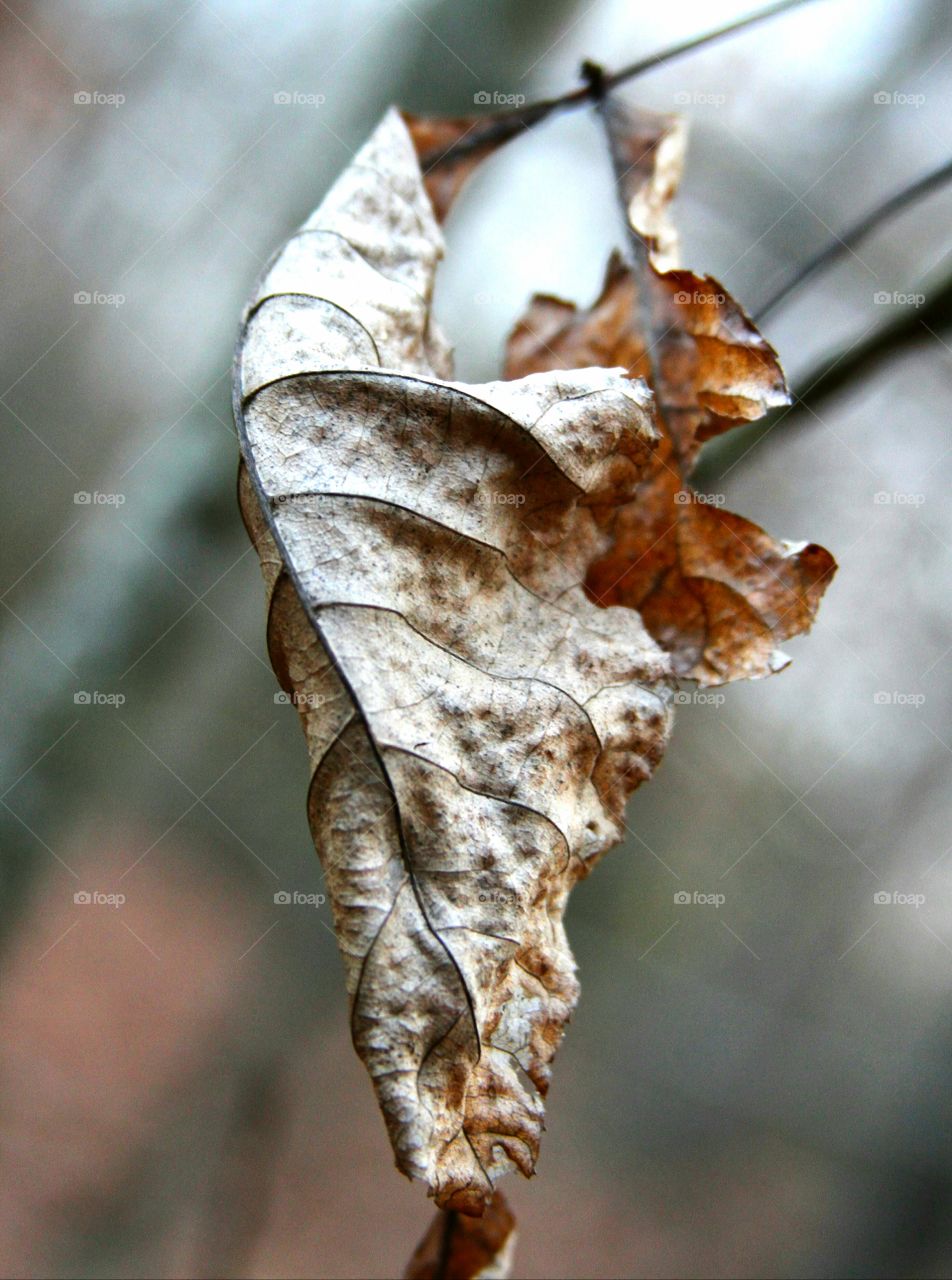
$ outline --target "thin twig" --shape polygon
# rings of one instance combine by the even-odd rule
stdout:
[[[872,370],[879,361],[890,358],[929,337],[934,337],[952,326],[952,277],[948,277],[923,306],[904,309],[894,320],[880,327],[850,350],[846,356],[837,356],[826,360],[802,379],[807,389],[797,397],[796,408],[812,409]]]
[[[905,309],[890,322],[879,327],[852,347],[824,360],[795,380],[795,398],[792,406],[775,412],[743,431],[732,433],[714,442],[702,455],[698,484],[714,486],[726,471],[735,467],[782,421],[786,428],[792,418],[808,413],[808,421],[817,423],[819,407],[837,394],[847,391],[862,379],[930,337],[942,341],[939,335],[952,328],[952,275],[948,275],[936,287],[929,283],[919,286],[918,291],[932,296],[923,307]]]
[[[436,149],[420,157],[422,169],[428,171],[440,165],[453,163],[463,156],[503,142],[559,112],[573,109],[594,101],[593,86],[589,83],[580,88],[558,97],[528,104],[508,112],[488,114],[462,137],[444,149]],[[808,0],[780,0],[752,14],[653,54],[603,78],[603,90],[607,92],[640,75],[686,54],[812,1]]]
[[[779,2],[699,36],[695,37],[634,63],[606,78],[604,87],[609,91],[630,79],[688,53],[779,15],[788,10],[810,2],[810,0],[781,0]]]
[[[794,291],[818,272],[841,258],[855,245],[894,215],[940,187],[952,178],[952,160],[944,164],[893,195],[858,220],[811,258],[759,308],[754,317],[760,322]]]

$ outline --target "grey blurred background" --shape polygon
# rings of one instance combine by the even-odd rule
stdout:
[[[397,1175],[367,1078],[349,1045],[342,977],[327,906],[274,904],[275,891],[323,892],[305,818],[306,756],[294,709],[278,704],[265,650],[263,585],[237,513],[228,376],[239,312],[264,259],[313,208],[391,100],[417,111],[468,113],[478,91],[538,97],[572,88],[583,56],[617,67],[756,7],[727,0],[632,4],[617,0],[380,0],[0,3],[2,366],[2,805],[3,979],[0,988],[0,1268],[5,1276],[395,1277],[431,1216],[423,1192]],[[933,315],[908,345],[883,355],[822,401],[711,447],[697,484],[778,535],[822,541],[842,565],[811,636],[789,645],[795,663],[779,676],[682,705],[666,762],[630,805],[631,838],[575,893],[568,918],[584,995],[558,1060],[538,1178],[505,1186],[522,1224],[517,1276],[948,1276],[952,1270],[952,945],[949,762],[949,328]],[[645,75],[627,90],[633,101],[689,116],[691,157],[678,209],[686,264],[717,276],[753,310],[837,229],[949,156],[952,8],[947,0],[821,0]],[[453,212],[437,307],[465,379],[495,376],[505,333],[535,288],[589,300],[619,229],[598,132],[583,112],[547,124],[487,162]],[[948,282],[950,190],[905,212],[772,316],[766,330],[801,393],[819,368]],[[720,906],[676,903],[683,893],[722,894]]]

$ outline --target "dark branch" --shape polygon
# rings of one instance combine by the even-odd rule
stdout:
[[[810,0],[782,0],[752,14],[671,47],[631,65],[606,78],[605,89],[610,90],[639,75],[688,53],[779,15],[788,10],[810,2]]]
[[[936,285],[926,284],[918,289],[931,298],[923,307],[905,309],[887,324],[882,325],[853,345],[822,362],[796,379],[794,403],[790,407],[774,412],[745,430],[733,432],[713,442],[702,454],[696,477],[698,485],[716,485],[718,479],[752,452],[757,444],[778,425],[790,425],[790,419],[806,415],[809,421],[816,421],[819,408],[837,394],[848,391],[861,380],[876,373],[886,363],[906,353],[930,337],[941,340],[938,336],[952,329],[952,274]]]
[[[529,104],[511,111],[487,115],[463,137],[446,149],[421,156],[420,163],[425,172],[491,145],[500,144],[557,113],[584,105],[595,99],[593,87],[591,81],[582,87],[562,96]],[[606,92],[642,74],[688,53],[790,10],[813,0],[781,0],[748,16],[668,48],[621,69],[610,76],[602,76],[602,90]]]
[[[922,307],[905,309],[892,321],[879,327],[845,354],[825,361],[801,380],[806,389],[797,396],[795,409],[816,410],[817,406],[876,368],[877,363],[894,357],[926,339],[949,329],[952,324],[952,277],[948,277]]]
[[[754,313],[758,324],[794,291],[818,272],[838,260],[869,234],[896,214],[940,187],[952,178],[952,162],[951,160],[895,194],[862,217],[810,259]]]

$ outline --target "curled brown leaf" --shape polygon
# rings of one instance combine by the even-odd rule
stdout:
[[[777,644],[809,629],[836,566],[831,554],[817,544],[778,542],[756,525],[721,508],[719,495],[697,495],[688,482],[702,442],[790,401],[779,359],[743,310],[717,280],[668,266],[677,246],[666,211],[680,171],[683,135],[670,118],[611,107],[607,117],[636,246],[643,246],[634,269],[613,254],[599,298],[585,311],[553,296],[537,296],[510,336],[506,372],[509,377],[595,364],[619,366],[653,386],[661,440],[630,501],[602,515],[611,545],[593,558],[586,581],[592,598],[602,604],[637,608],[653,637],[671,654],[676,674],[709,685],[770,674],[788,664]]]

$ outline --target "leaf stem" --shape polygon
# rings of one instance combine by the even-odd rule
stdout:
[[[642,330],[645,336],[645,351],[651,371],[652,386],[657,389],[659,372],[650,293],[650,276],[651,266],[648,247],[644,238],[632,224],[625,187],[625,179],[632,166],[627,164],[619,143],[617,128],[616,108],[609,97],[609,89],[614,77],[608,77],[600,65],[587,59],[581,66],[581,74],[587,83],[587,91],[593,102],[604,132],[613,170],[615,188],[629,246],[636,285],[637,307]]]
[[[434,1280],[448,1280],[449,1272],[449,1266],[452,1254],[453,1234],[456,1227],[457,1215],[454,1210],[446,1210],[440,1245],[440,1250]]]

